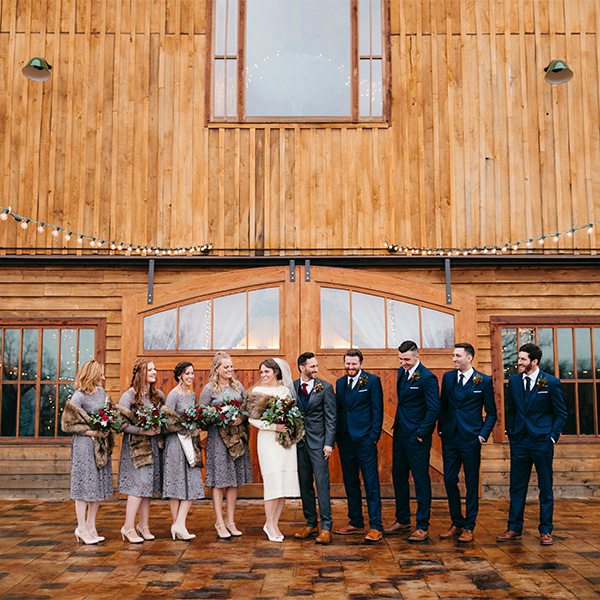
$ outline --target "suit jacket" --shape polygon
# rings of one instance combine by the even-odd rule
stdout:
[[[440,412],[440,402],[438,382],[437,377],[420,362],[411,381],[407,381],[405,371],[402,367],[398,370],[397,387],[397,397],[398,401],[394,425],[395,430],[399,426],[404,434],[414,434],[420,437],[426,437],[431,435],[433,431]]]
[[[318,378],[315,378],[313,387],[309,396],[306,408],[303,412],[304,416],[305,439],[310,449],[321,449],[325,446],[333,447],[335,442],[336,422],[336,402],[332,385]],[[300,397],[300,387],[301,383],[300,379],[296,379],[293,384],[298,397]],[[324,387],[319,391],[315,391],[315,385],[320,384]],[[297,404],[302,410],[302,405],[299,401]]]
[[[438,425],[438,433],[444,439],[449,439],[457,435],[466,440],[473,440],[479,436],[487,441],[497,419],[497,413],[494,398],[492,378],[475,370],[469,380],[462,387],[458,383],[458,370],[454,369],[445,373],[442,378],[441,395],[441,410]],[[482,410],[485,406],[486,418],[482,419]]]
[[[337,423],[337,436],[348,435],[355,441],[368,435],[376,444],[381,436],[383,420],[383,392],[380,378],[363,370],[360,379],[365,378],[364,385],[358,380],[352,390],[346,390],[348,378],[346,375],[336,381]]]
[[[520,439],[528,435],[535,440],[540,441],[546,440],[551,437],[557,442],[567,420],[566,405],[562,394],[560,380],[555,377],[540,370],[535,384],[529,394],[528,398],[525,397],[522,374],[513,375],[509,379],[506,397],[506,431],[511,441]]]

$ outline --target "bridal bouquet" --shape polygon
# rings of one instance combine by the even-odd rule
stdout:
[[[148,404],[143,404],[142,406],[136,409],[135,413],[136,421],[136,425],[142,429],[147,430],[160,430],[165,423],[166,419],[159,407]]]
[[[124,421],[118,412],[107,399],[105,406],[96,412],[89,415],[91,425],[94,430],[103,431],[113,431],[117,432],[121,431],[124,425]]]
[[[270,424],[277,424],[284,425],[288,431],[279,432],[279,443],[287,448],[301,439],[304,433],[303,417],[301,412],[292,398],[275,396],[268,404],[260,419]]]
[[[216,425],[223,427],[227,427],[231,426],[241,417],[248,416],[248,412],[243,409],[241,401],[234,399],[229,399],[215,407],[216,413]]]
[[[187,408],[181,415],[181,423],[186,430],[193,431],[198,429],[202,429],[206,430],[216,422],[217,412],[215,408],[211,406],[199,405],[195,405]]]

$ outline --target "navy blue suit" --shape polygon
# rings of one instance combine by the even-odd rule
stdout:
[[[348,501],[348,516],[350,524],[356,527],[364,527],[362,508],[362,498],[359,471],[362,475],[364,484],[371,529],[382,530],[381,499],[378,470],[377,443],[381,435],[383,420],[383,392],[380,377],[361,370],[360,376],[351,390],[347,384],[349,378],[345,375],[336,381],[337,420],[336,433],[336,440],[339,449],[344,483]]]
[[[438,432],[442,440],[442,448],[444,472],[444,480],[452,525],[470,530],[474,530],[478,509],[478,496],[481,450],[480,435],[486,442],[497,419],[497,414],[491,377],[474,370],[469,380],[460,385],[458,381],[459,370],[451,370],[443,374],[441,390],[441,410],[438,425]],[[459,473],[461,465],[464,469],[466,489],[465,518],[462,515],[460,493],[458,487]],[[486,415],[485,420],[481,416],[484,407]]]
[[[508,521],[508,529],[520,533],[523,528],[523,519],[528,485],[533,464],[535,466],[538,478],[540,511],[539,533],[552,533],[553,499],[552,465],[554,450],[554,444],[559,438],[567,419],[567,413],[559,379],[540,370],[535,384],[528,395],[525,391],[522,374],[513,375],[509,379],[506,401],[506,430],[510,443],[510,505]]]
[[[411,523],[410,502],[409,471],[413,473],[417,502],[416,524],[418,529],[428,531],[431,508],[431,486],[429,467],[432,433],[439,415],[440,405],[438,382],[437,377],[419,362],[411,379],[407,379],[407,372],[401,367],[398,372],[397,387],[398,401],[394,424],[392,472],[396,504],[396,522],[406,526]]]

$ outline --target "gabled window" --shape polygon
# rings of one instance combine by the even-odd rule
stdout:
[[[387,2],[379,0],[213,0],[212,77],[211,119],[215,121],[355,121],[382,121],[386,115],[387,63]]]

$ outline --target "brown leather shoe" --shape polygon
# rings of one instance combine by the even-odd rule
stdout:
[[[540,544],[543,546],[548,546],[553,545],[554,541],[551,533],[541,533],[540,536]]]
[[[464,529],[462,533],[458,538],[458,542],[461,543],[468,543],[473,542],[474,538],[474,536],[473,531],[468,529]]]
[[[502,534],[498,535],[496,539],[497,542],[506,542],[515,540],[520,539],[522,534],[520,532],[516,532],[511,530],[507,530]]]
[[[294,534],[294,537],[298,539],[306,539],[310,537],[319,533],[317,526],[311,526],[307,525],[302,529]]]
[[[376,542],[381,540],[383,536],[383,532],[379,530],[374,529],[370,529],[364,539],[368,542]]]
[[[360,533],[364,533],[364,527],[356,527],[350,524],[337,528],[332,531],[337,534],[344,535],[356,534]]]
[[[315,541],[316,543],[321,544],[330,544],[332,541],[332,532],[329,530],[321,530]]]
[[[455,537],[459,537],[463,532],[463,528],[452,525],[447,532],[439,534],[439,538],[442,539],[450,539]]]
[[[429,538],[429,534],[428,531],[420,529],[415,529],[412,533],[407,539],[407,541],[412,542],[423,542]]]
[[[391,534],[408,533],[412,531],[411,523],[405,524],[401,524],[395,521],[392,525],[384,529],[384,534]]]

